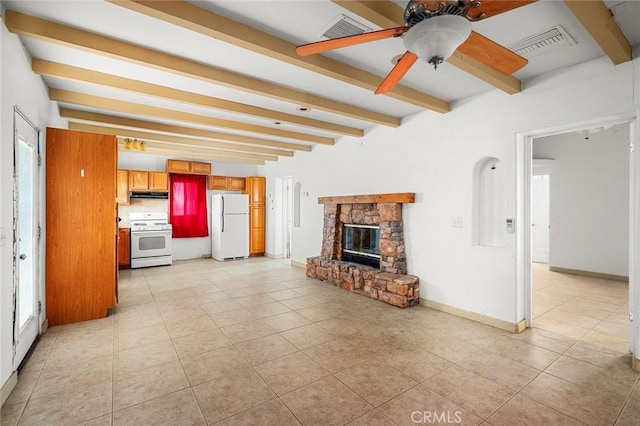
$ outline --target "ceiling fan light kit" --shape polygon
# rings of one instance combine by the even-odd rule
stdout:
[[[451,56],[460,45],[467,40],[472,30],[471,22],[462,16],[448,15],[439,15],[432,18],[423,20],[412,27],[407,33],[404,38],[404,44],[407,49],[425,60],[436,69],[438,65]]]
[[[394,37],[402,37],[407,50],[400,58],[375,91],[376,95],[392,90],[420,57],[436,69],[459,48],[467,55],[505,75],[511,74],[526,64],[527,60],[506,48],[472,31],[472,23],[525,5],[536,0],[410,0],[405,8],[404,17],[404,26],[368,32],[302,45],[296,48],[297,53],[303,56]]]

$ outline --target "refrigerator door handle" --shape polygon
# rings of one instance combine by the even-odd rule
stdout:
[[[224,196],[221,196],[222,205],[221,214],[221,232],[224,232]]]

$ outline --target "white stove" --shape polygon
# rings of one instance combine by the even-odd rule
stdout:
[[[131,226],[131,268],[136,268],[152,266],[168,265],[172,264],[171,242],[172,234],[172,226],[168,220],[168,214],[165,212],[131,212],[129,218]]]

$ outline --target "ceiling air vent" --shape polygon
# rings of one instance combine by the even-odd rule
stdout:
[[[532,57],[546,52],[554,48],[562,46],[575,45],[576,41],[571,36],[562,26],[558,25],[557,26],[538,34],[526,38],[507,47],[518,55],[525,57]]]
[[[365,32],[371,31],[371,28],[355,20],[344,15],[341,15],[334,20],[322,34],[324,38],[331,39],[349,36],[361,34]]]

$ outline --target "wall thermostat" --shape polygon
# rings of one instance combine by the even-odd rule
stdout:
[[[506,219],[506,229],[508,233],[514,233],[515,231],[515,219]]]

